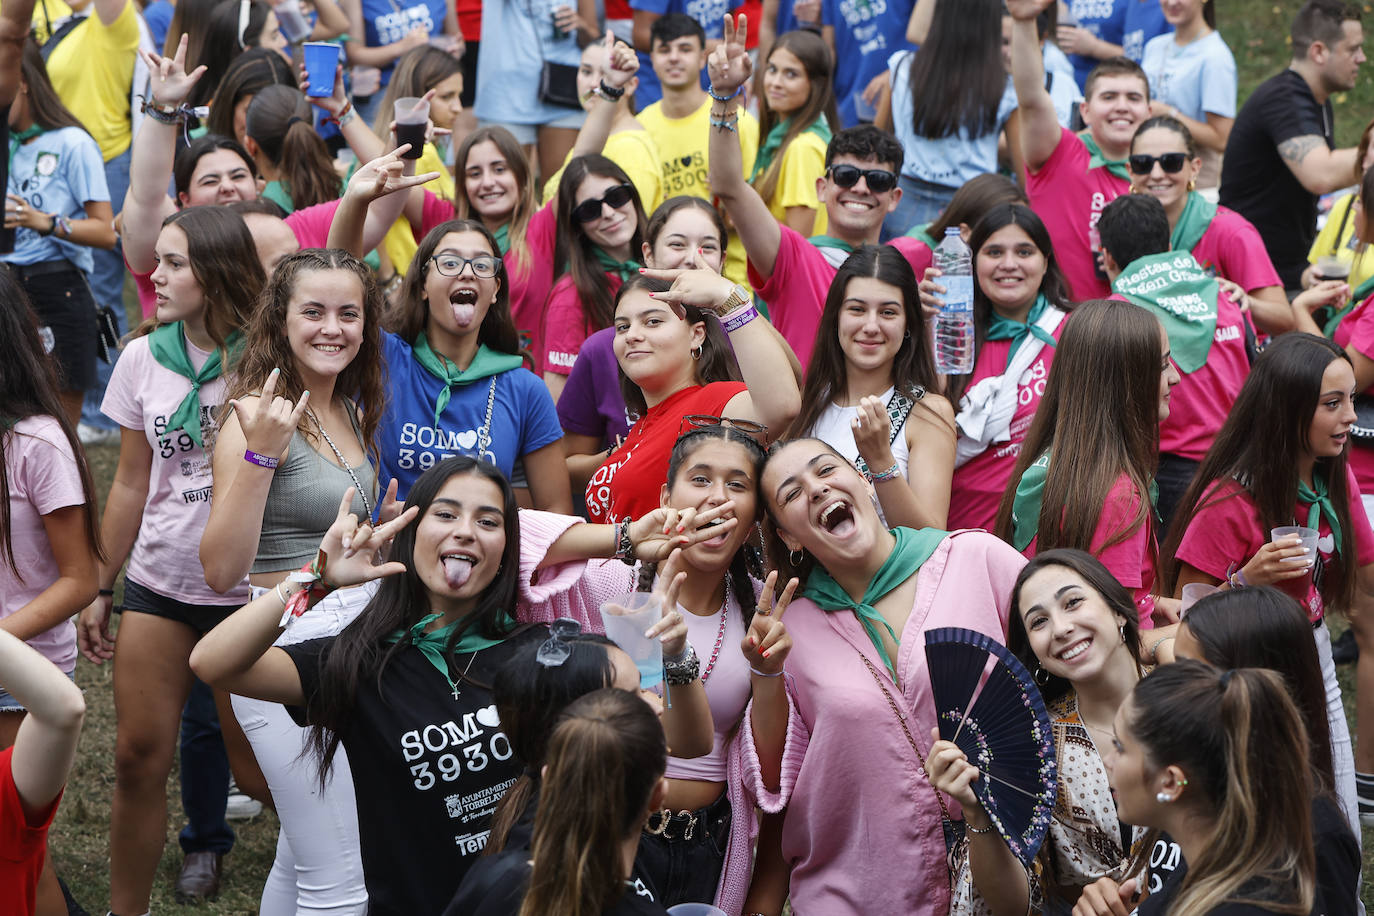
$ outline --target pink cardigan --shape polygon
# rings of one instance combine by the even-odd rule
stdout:
[[[795,644],[786,662],[789,712],[779,791],[770,791],[762,783],[747,710],[739,732],[742,749],[739,761],[747,799],[771,814],[786,809],[781,851],[792,868],[790,891],[793,912],[803,916],[888,913],[946,916],[950,902],[943,831],[937,798],[892,711],[860,657],[867,658],[901,711],[922,754],[928,753],[935,719],[921,632],[951,625],[974,629],[1004,641],[1014,579],[1027,561],[1012,547],[983,531],[960,531],[945,539],[920,569],[915,604],[903,629],[896,664],[903,688],[899,692],[856,616],[849,612],[827,613],[808,600],[795,600],[785,619]],[[722,885],[733,884],[731,855]]]

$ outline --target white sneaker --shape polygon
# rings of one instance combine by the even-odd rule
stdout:
[[[226,810],[226,821],[247,820],[257,817],[263,810],[262,803],[242,793],[231,778],[228,790]]]
[[[85,423],[79,423],[77,429],[79,441],[86,446],[107,446],[118,445],[120,440],[120,431],[116,428],[107,429],[93,426]]]

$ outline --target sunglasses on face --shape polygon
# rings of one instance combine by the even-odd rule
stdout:
[[[481,255],[471,258],[464,258],[458,255],[442,254],[431,258],[437,271],[443,276],[451,278],[458,277],[467,265],[471,265],[473,275],[478,278],[492,278],[497,275],[499,262],[495,256],[489,255]]]
[[[852,165],[845,164],[830,167],[827,171],[827,176],[838,186],[844,188],[853,188],[861,176],[865,179],[869,190],[874,193],[884,193],[892,190],[897,185],[897,175],[892,171],[880,169],[861,169]]]
[[[601,215],[603,205],[616,209],[628,203],[632,197],[632,185],[625,183],[609,188],[603,197],[598,199],[587,199],[576,205],[571,212],[572,218],[578,223],[587,223],[597,220]]]
[[[1175,152],[1154,156],[1143,154],[1132,154],[1128,159],[1130,172],[1137,175],[1147,175],[1153,170],[1153,166],[1157,162],[1166,174],[1176,174],[1182,170],[1188,158],[1186,153],[1180,152]]]

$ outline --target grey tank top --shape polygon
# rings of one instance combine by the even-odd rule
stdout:
[[[294,434],[287,455],[274,474],[263,516],[257,554],[250,571],[256,573],[298,569],[315,558],[321,538],[337,517],[340,498],[355,483],[348,471],[321,455],[298,429]],[[367,492],[369,505],[377,506],[376,470],[369,458],[352,469]],[[352,510],[361,517],[366,511],[361,497],[355,494]],[[357,439],[361,442],[361,432],[353,409],[347,411]]]

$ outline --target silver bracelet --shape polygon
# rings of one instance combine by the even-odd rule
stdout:
[[[971,833],[980,835],[992,833],[996,830],[996,824],[990,823],[986,828],[975,828],[965,819],[965,826],[967,831]]]
[[[700,667],[699,659],[693,647],[689,643],[685,656],[677,660],[664,660],[664,679],[669,686],[682,686],[690,684],[698,679]]]

